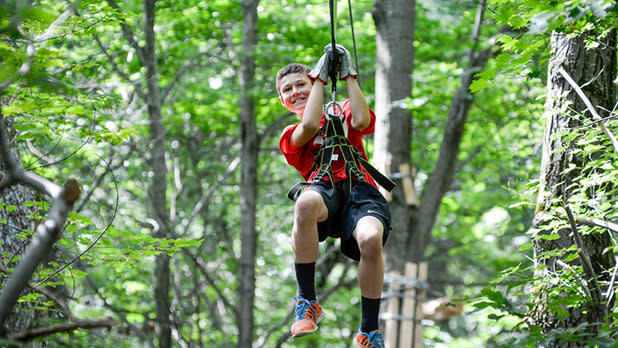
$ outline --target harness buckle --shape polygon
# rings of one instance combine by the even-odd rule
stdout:
[[[341,119],[343,116],[342,108],[340,104],[336,101],[332,101],[330,102],[324,106],[324,113],[327,120],[329,120],[333,118],[337,118]]]

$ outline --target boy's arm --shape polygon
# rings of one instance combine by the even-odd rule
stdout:
[[[311,91],[304,109],[302,118],[300,123],[293,132],[290,138],[291,145],[295,147],[300,147],[306,144],[319,131],[322,117],[322,113],[324,93],[324,84],[319,81],[314,81]]]
[[[351,109],[352,118],[350,123],[355,130],[361,130],[367,128],[371,121],[369,108],[365,98],[355,78],[351,74],[345,78]]]

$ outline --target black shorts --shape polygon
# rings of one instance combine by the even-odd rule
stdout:
[[[320,193],[328,210],[328,217],[326,221],[318,223],[319,242],[323,241],[328,237],[341,238],[341,250],[343,254],[356,261],[360,260],[360,251],[356,240],[352,234],[360,218],[367,216],[374,216],[382,222],[384,229],[382,242],[385,243],[389,235],[391,227],[391,219],[389,207],[384,197],[376,188],[364,181],[353,180],[350,194],[348,195],[345,189],[347,181],[335,183],[334,189],[330,182],[322,181],[310,184],[304,190],[312,190]]]

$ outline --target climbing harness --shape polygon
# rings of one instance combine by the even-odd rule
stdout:
[[[312,178],[314,183],[322,181],[326,175],[333,186],[335,182],[332,167],[332,162],[339,155],[343,156],[345,163],[345,172],[347,176],[347,184],[344,188],[349,195],[351,191],[353,179],[360,181],[365,180],[365,174],[360,168],[364,169],[377,183],[389,192],[394,188],[395,183],[370,164],[357,149],[349,141],[345,135],[343,124],[344,117],[341,105],[335,101],[336,97],[336,89],[337,75],[342,59],[336,48],[334,23],[336,13],[334,0],[329,0],[331,27],[331,49],[329,53],[329,69],[328,74],[332,84],[331,100],[324,108],[324,115],[325,121],[320,131],[325,134],[325,139],[319,149],[310,173],[317,172]],[[295,201],[303,190],[310,183],[302,182],[294,186],[288,193],[288,197]],[[350,1],[347,2],[350,8],[350,20],[352,23],[352,15]],[[356,58],[356,46],[354,42],[354,49]],[[356,67],[358,72],[358,64],[356,60]]]
[[[394,188],[395,183],[370,164],[357,149],[349,141],[345,135],[342,122],[343,118],[341,106],[337,102],[332,102],[326,105],[325,116],[325,122],[321,130],[326,135],[323,143],[320,147],[310,173],[317,172],[312,178],[314,183],[321,181],[327,176],[334,188],[334,175],[332,169],[332,162],[336,157],[342,155],[345,162],[345,172],[347,176],[347,182],[345,189],[347,193],[351,192],[353,178],[359,181],[365,180],[365,173],[360,169],[362,168],[381,186],[389,192]],[[310,185],[310,183],[303,182],[295,185],[287,194],[290,199],[295,201],[306,186]]]

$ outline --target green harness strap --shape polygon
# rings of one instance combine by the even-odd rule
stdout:
[[[318,172],[313,178],[313,182],[319,182],[327,175],[331,183],[335,183],[332,168],[333,155],[336,149],[339,149],[339,155],[342,155],[345,162],[345,171],[348,177],[346,187],[347,193],[351,192],[352,183],[352,179],[365,180],[365,173],[359,168],[364,168],[379,185],[390,192],[394,188],[395,183],[372,166],[352,144],[346,138],[342,123],[342,115],[336,115],[327,110],[325,117],[325,123],[322,129],[326,134],[324,142],[320,148],[310,172],[312,174],[317,168]],[[296,185],[288,192],[288,196],[291,200],[295,201],[303,190],[309,183],[304,182]]]

